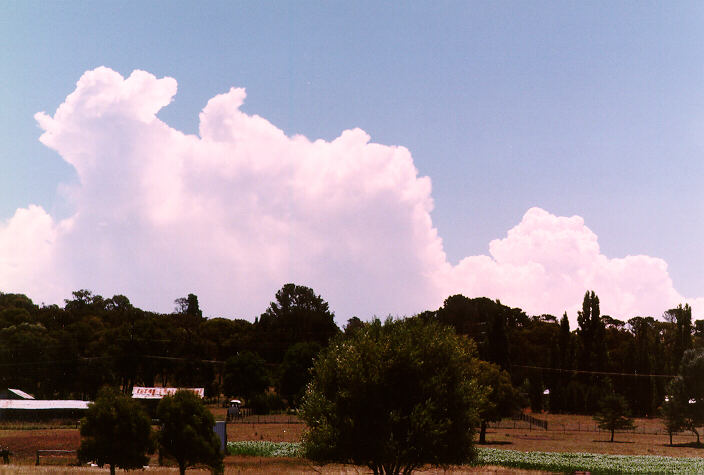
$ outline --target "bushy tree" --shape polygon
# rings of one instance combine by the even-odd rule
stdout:
[[[286,352],[280,368],[280,374],[278,387],[278,391],[280,395],[287,399],[290,406],[298,406],[306,386],[310,379],[310,370],[313,364],[314,357],[318,354],[321,349],[320,345],[314,342],[298,343],[290,347]]]
[[[224,392],[227,396],[238,396],[247,398],[251,398],[264,392],[269,387],[269,376],[263,359],[256,354],[249,351],[243,351],[238,354],[227,359],[225,363],[223,388]]]
[[[486,389],[486,398],[479,407],[480,429],[479,443],[485,443],[487,423],[491,421],[498,421],[505,417],[509,417],[520,411],[521,403],[521,397],[518,390],[511,383],[510,375],[507,372],[502,370],[498,365],[479,360],[476,371],[476,376],[479,386]]]
[[[424,464],[441,465],[466,463],[474,457],[473,429],[478,423],[477,410],[483,395],[473,375],[476,362],[472,342],[454,334],[453,328],[414,318],[382,323],[376,320],[360,328],[350,335],[337,337],[315,360],[312,382],[308,386],[302,406],[302,416],[309,428],[304,438],[304,446],[308,457],[314,460],[366,465],[376,474],[392,474],[407,473]]]
[[[176,459],[181,474],[183,475],[188,467],[203,464],[218,470],[222,467],[223,455],[220,451],[220,442],[213,429],[215,422],[212,414],[195,393],[187,390],[179,390],[172,396],[166,396],[160,402],[157,408],[157,416],[161,425],[158,437],[160,454]]]
[[[668,395],[663,408],[663,414],[666,418],[666,426],[670,433],[684,429],[692,431],[697,436],[697,445],[701,442],[698,428],[704,426],[704,349],[692,349],[684,352],[680,365],[680,374],[669,383],[667,390]]]
[[[261,353],[267,361],[278,363],[282,361],[286,349],[297,342],[316,342],[322,346],[326,344],[331,337],[340,332],[334,321],[334,313],[330,311],[328,303],[312,289],[308,287],[290,283],[285,285],[275,294],[275,299],[257,321],[257,327],[262,335]]]
[[[138,402],[107,387],[100,391],[94,403],[90,405],[81,424],[80,433],[82,437],[81,444],[78,451],[78,459],[83,462],[93,461],[101,467],[107,463],[110,467],[110,473],[114,475],[116,467],[128,470],[132,469],[141,468],[149,462],[149,454],[154,452],[155,445],[151,427],[151,420]]]
[[[614,442],[614,434],[616,430],[629,430],[635,428],[633,420],[630,416],[630,412],[626,400],[620,395],[613,393],[609,393],[600,401],[599,410],[594,417],[601,429],[610,431],[611,435],[610,442]]]

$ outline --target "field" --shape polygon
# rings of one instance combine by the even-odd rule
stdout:
[[[661,455],[675,457],[702,457],[704,449],[694,447],[695,436],[686,432],[673,437],[674,447],[669,446],[669,437],[663,430],[662,422],[658,419],[637,419],[635,432],[617,433],[613,444],[608,442],[610,433],[595,431],[594,421],[588,416],[542,414],[537,417],[548,421],[549,430],[530,428],[526,422],[506,420],[488,430],[487,444],[479,447],[526,452],[551,452],[638,455]],[[9,446],[13,453],[11,466],[0,466],[0,475],[6,473],[36,473],[38,468],[47,473],[81,473],[83,469],[65,466],[75,461],[75,456],[41,457],[41,467],[35,467],[36,449],[76,449],[81,441],[75,425],[69,427],[30,425],[22,428],[0,424],[0,446]],[[235,456],[227,456],[226,461],[226,473],[370,473],[362,467],[334,466],[319,467],[301,458],[278,458]],[[266,417],[250,417],[242,422],[228,424],[228,441],[258,440],[282,442],[299,442],[304,429],[304,424],[296,423],[295,417],[282,415]],[[451,473],[537,473],[520,470],[495,467],[460,467],[447,471]],[[174,468],[150,468],[149,473],[173,473]],[[224,409],[212,408],[217,419],[224,419]],[[418,473],[446,473],[446,471],[429,468]],[[150,465],[157,465],[155,456]]]

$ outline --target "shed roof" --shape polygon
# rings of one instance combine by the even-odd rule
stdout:
[[[63,409],[88,409],[88,405],[92,401],[72,400],[34,400],[36,399],[26,400],[0,400],[0,410],[5,409],[34,410]]]

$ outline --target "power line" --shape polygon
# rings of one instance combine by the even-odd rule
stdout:
[[[649,378],[653,377],[660,378],[673,378],[678,375],[660,374],[644,374],[635,372],[633,373],[606,372],[600,371],[595,371],[571,369],[551,368],[526,365],[518,365],[512,364],[511,367],[529,369],[533,369],[560,373],[583,374],[588,374],[608,376],[618,376],[641,377],[645,377]]]

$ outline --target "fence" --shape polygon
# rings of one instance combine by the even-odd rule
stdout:
[[[497,422],[489,422],[487,426],[491,428],[512,429],[525,429],[532,430],[534,425],[535,426],[544,430],[548,430],[548,422],[544,420],[538,419],[526,414],[522,413],[510,419],[503,419]]]
[[[524,418],[520,416],[512,419],[503,419],[498,422],[492,422],[488,423],[488,428],[499,429],[521,429],[532,430],[536,426],[552,432],[592,432],[597,433],[610,431],[599,428],[598,423],[594,422],[577,422],[569,424],[550,422],[549,429],[546,421],[542,421],[528,416]],[[653,435],[670,435],[664,427],[660,428],[654,428],[649,424],[642,426],[637,425],[633,429],[625,430],[617,430],[615,433]],[[673,432],[674,437],[689,434],[686,430],[679,432]],[[544,426],[539,423],[544,423]],[[529,418],[533,419],[532,422]]]
[[[46,449],[41,449],[36,451],[36,465],[40,465],[40,456],[68,456],[73,454],[77,454],[77,450],[68,450]]]
[[[255,415],[243,415],[230,421],[231,424],[302,424],[304,423],[297,415],[283,414]]]

